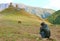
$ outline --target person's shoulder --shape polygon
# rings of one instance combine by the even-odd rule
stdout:
[[[45,24],[46,27],[49,25]]]

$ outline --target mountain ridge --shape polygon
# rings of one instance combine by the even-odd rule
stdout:
[[[19,8],[19,9],[18,11],[18,6],[16,4],[16,7],[13,7],[12,3],[11,5],[10,3],[9,7],[0,12],[0,14],[9,16],[9,15],[13,16],[11,15],[18,15],[20,18],[20,16],[24,16],[30,18],[37,19],[35,20],[40,20],[40,18],[35,15],[31,14],[27,12],[26,12],[24,8]]]
[[[51,14],[55,12],[54,10],[41,8],[32,7],[20,4],[12,3],[12,4],[15,8],[15,5],[18,5],[19,8],[17,9],[21,8],[25,8],[24,9],[31,14],[33,14],[44,19],[51,15]],[[0,11],[1,11],[9,7],[10,4],[6,4],[8,3],[4,4],[0,4]]]

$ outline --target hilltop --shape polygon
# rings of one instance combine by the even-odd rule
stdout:
[[[25,10],[26,11],[30,13],[31,14],[33,14],[39,17],[44,19],[51,15],[51,14],[55,12],[55,10],[42,8],[37,7],[33,7],[22,4],[20,4],[12,3],[13,6],[16,7],[15,5],[18,5],[18,8],[24,8]],[[8,3],[2,4],[4,3],[0,4],[0,11],[1,11],[9,7],[10,3]]]
[[[23,8],[18,8],[18,6],[17,4],[15,8],[12,4],[13,3],[11,3],[8,8],[7,8],[0,12],[0,14],[7,15],[15,15],[20,17],[20,16],[24,17],[23,16],[30,18],[32,18],[40,20],[41,19],[37,16],[29,13],[30,12],[25,11],[25,9]]]

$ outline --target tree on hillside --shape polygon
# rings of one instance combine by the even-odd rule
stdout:
[[[60,10],[57,11],[50,16],[48,17],[48,21],[53,24],[60,24]]]
[[[54,19],[54,24],[60,24],[60,16],[57,16],[55,20]]]

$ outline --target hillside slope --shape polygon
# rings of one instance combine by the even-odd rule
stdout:
[[[0,41],[43,41],[41,38],[39,34],[40,24],[41,23],[41,20],[38,19],[36,16],[33,15],[33,17],[32,17],[29,15],[29,16],[27,16],[27,12],[24,12],[24,9],[20,11],[20,10],[19,11],[14,11],[15,8],[13,9],[10,8],[10,9],[9,8],[5,9],[4,11],[0,12]],[[55,28],[54,26],[51,26],[51,32],[52,32],[52,35],[51,36],[52,36],[53,40],[51,40],[51,41],[56,41],[56,40],[59,41],[60,39],[59,38],[60,36],[59,37],[60,33],[57,32],[57,31],[60,31],[60,29],[58,28],[57,27]],[[21,21],[21,23],[18,23],[18,21]],[[50,40],[44,40],[44,41],[50,41]],[[23,12],[25,13],[23,14]],[[56,34],[56,32],[58,33]],[[56,31],[54,32],[54,31]],[[58,35],[56,36],[56,35]],[[22,11],[22,12],[21,12]],[[36,18],[35,17],[36,17]],[[60,26],[59,26],[60,27]],[[57,29],[56,28],[57,28]],[[55,30],[56,29],[56,30]],[[58,29],[59,29],[59,30]],[[56,38],[55,38],[56,37]]]
[[[48,21],[52,23],[53,24],[60,24],[60,10],[57,11],[50,16],[48,17]]]

